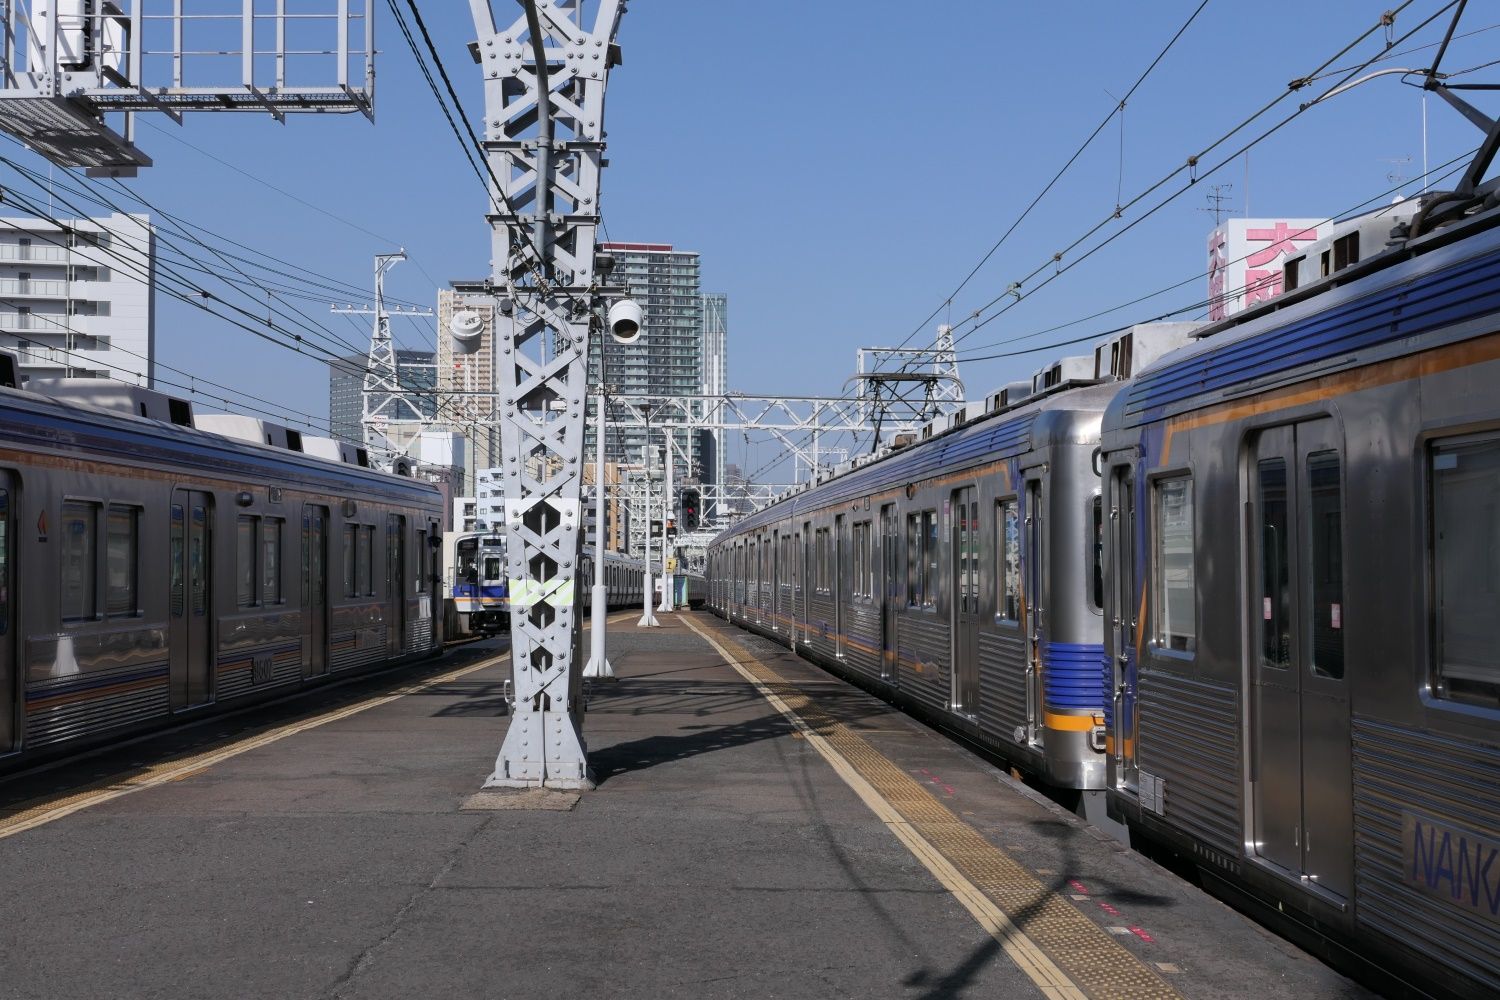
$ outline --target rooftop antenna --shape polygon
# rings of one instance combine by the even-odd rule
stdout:
[[[1211,185],[1209,193],[1205,195],[1208,205],[1197,210],[1213,214],[1215,226],[1219,226],[1225,217],[1231,214],[1235,210],[1227,204],[1231,200],[1232,183]]]

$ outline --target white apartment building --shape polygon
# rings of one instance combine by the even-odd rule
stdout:
[[[107,377],[149,386],[154,382],[154,230],[147,215],[115,214],[104,218],[61,220],[57,223],[31,218],[0,218],[0,346],[19,352],[22,377]]]

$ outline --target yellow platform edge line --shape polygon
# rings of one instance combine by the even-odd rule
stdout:
[[[1065,973],[980,890],[910,824],[825,738],[815,732],[786,702],[740,663],[739,659],[689,617],[683,616],[684,622],[707,643],[797,729],[876,816],[1000,945],[1009,958],[1048,997],[1057,1000],[1083,1000],[1087,996]]]

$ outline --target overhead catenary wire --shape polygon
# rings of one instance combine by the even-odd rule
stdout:
[[[1005,290],[974,311],[964,322],[970,326],[953,339],[956,345],[1135,228],[1192,188],[1201,180],[1211,175],[1278,131],[1316,105],[1316,100],[1303,105],[1199,173],[1198,169],[1203,157],[1224,144],[1288,95],[1301,88],[1299,80],[1294,80],[1283,94],[1138,194],[1128,203],[1096,224],[1019,280],[1010,283]],[[1185,171],[1189,173],[1188,181],[1142,214],[1064,265],[1062,260],[1119,216],[1121,211],[1135,206]],[[1397,44],[1417,33],[1461,1],[1452,0],[1390,45]],[[1339,59],[1353,47],[1383,26],[1379,21],[1323,64]],[[1027,284],[1051,267],[1054,272],[1033,288],[1026,289]],[[1346,81],[1370,64],[1368,60],[1345,76]],[[1386,16],[1392,17],[1414,0],[1408,0]],[[986,317],[986,313],[1004,300],[1003,307]]]
[[[1103,308],[1085,316],[1038,330],[971,347],[968,352],[980,352],[1017,343],[1072,327],[1148,301],[1208,277],[1210,272],[1200,271],[1183,279],[1123,302]],[[1477,150],[1476,146],[1416,177],[1405,180],[1329,217],[1329,221],[1335,223],[1353,218],[1375,204],[1405,188],[1421,184],[1425,179],[1437,183],[1457,173]],[[1152,322],[1158,319],[1205,307],[1217,299],[1229,298],[1244,291],[1245,287],[1182,306],[1148,320],[1140,320],[1119,329],[1125,329],[1140,322]],[[957,359],[961,362],[985,361],[1012,354],[986,355],[966,353]],[[1071,340],[1045,345],[1040,349],[1072,345],[1080,341]],[[1245,262],[1251,251],[1227,263],[1236,264]],[[1117,329],[1096,336],[1105,336]],[[1029,349],[1023,353],[1035,353]]]
[[[951,306],[952,302],[1025,220],[1115,117],[1123,114],[1127,103],[1175,45],[1207,5],[1210,0],[1202,0],[1185,21],[1161,49],[1124,95],[1075,150],[1063,165],[952,291],[902,340],[897,349],[904,348],[946,306]],[[1123,130],[1121,136],[1121,156],[1123,162]]]

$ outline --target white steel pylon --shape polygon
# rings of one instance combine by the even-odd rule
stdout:
[[[351,306],[331,306],[333,313],[356,315],[374,315],[374,321],[362,385],[362,418],[363,442],[372,460],[382,468],[389,468],[396,457],[406,452],[411,442],[398,442],[393,435],[393,424],[403,423],[420,429],[425,415],[401,385],[399,365],[391,332],[390,319],[383,292],[385,273],[407,258],[403,250],[397,253],[374,256],[374,309]],[[431,310],[414,310],[411,314],[431,316]]]
[[[496,404],[500,427],[511,622],[514,713],[487,787],[591,787],[581,724],[583,671],[577,652],[581,630],[575,588],[583,531],[580,501],[588,349],[597,292],[594,276],[606,80],[619,55],[614,42],[625,0],[525,0],[524,16],[499,29],[490,0],[469,0],[478,35],[474,53],[484,77],[486,158],[493,186],[491,276],[484,285],[459,290],[487,295],[496,307]],[[584,24],[586,10],[594,11],[592,26]]]
[[[932,372],[935,379],[929,385],[928,395],[929,413],[946,413],[962,408],[965,402],[965,389],[959,371],[951,325],[943,324],[938,326],[933,353]]]

